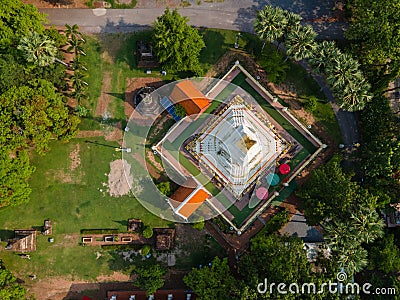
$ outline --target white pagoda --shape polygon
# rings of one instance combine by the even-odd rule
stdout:
[[[235,197],[239,199],[246,190],[257,178],[264,170],[274,164],[276,159],[283,150],[283,141],[275,133],[265,115],[258,113],[253,107],[248,105],[238,94],[232,101],[228,103],[223,112],[210,124],[207,127],[197,139],[192,150],[198,158],[200,163],[213,175],[228,188]]]

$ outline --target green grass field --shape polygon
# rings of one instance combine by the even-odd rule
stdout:
[[[165,227],[171,224],[147,211],[133,196],[126,196],[115,198],[108,195],[102,183],[107,183],[110,162],[121,158],[121,153],[114,151],[113,147],[120,146],[116,143],[107,142],[102,138],[92,138],[88,139],[76,139],[67,144],[57,142],[51,143],[51,151],[44,157],[34,156],[33,163],[37,168],[30,181],[32,191],[30,203],[0,210],[0,221],[1,226],[0,236],[2,240],[12,237],[12,230],[16,228],[42,227],[44,219],[50,218],[53,224],[55,243],[51,244],[47,242],[47,237],[38,235],[37,251],[31,255],[31,261],[23,260],[15,254],[1,249],[0,255],[11,269],[17,273],[27,275],[33,272],[39,277],[65,275],[71,275],[83,279],[95,279],[98,275],[111,273],[107,262],[111,258],[109,253],[97,247],[85,247],[79,246],[81,229],[107,228],[115,228],[121,231],[126,231],[126,219],[131,218],[141,218],[146,225]],[[70,154],[75,148],[78,143],[80,147],[81,165],[72,172],[70,168],[71,161]],[[96,260],[96,251],[100,251],[103,255],[100,259]],[[98,191],[103,188],[103,192]]]
[[[4,228],[9,229],[16,227],[27,227],[41,225],[46,217],[56,222],[56,233],[79,233],[82,228],[117,228],[121,230],[125,229],[121,222],[129,218],[141,218],[145,223],[149,223],[155,226],[166,225],[165,221],[149,213],[131,196],[126,196],[117,198],[111,197],[106,193],[106,188],[102,185],[108,181],[107,175],[110,170],[110,162],[117,159],[121,159],[121,152],[115,152],[114,147],[120,146],[116,143],[107,142],[102,138],[72,140],[69,144],[57,143],[52,143],[50,152],[44,157],[34,156],[33,163],[37,168],[29,183],[32,189],[31,199],[29,203],[15,207],[8,208],[0,211],[0,222]],[[72,171],[70,169],[71,160],[69,156],[79,143],[80,149],[79,153],[81,162],[79,167]]]

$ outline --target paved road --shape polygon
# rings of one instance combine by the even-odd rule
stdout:
[[[140,30],[146,28],[153,23],[155,19],[163,13],[164,9],[156,8],[147,9],[144,8],[140,9],[42,9],[39,10],[48,15],[49,23],[57,26],[63,26],[66,22],[70,24],[78,24],[83,32],[90,33],[100,33],[127,32]],[[247,32],[253,32],[253,25],[255,17],[255,9],[250,7],[244,8],[240,8],[230,7],[229,9],[216,7],[210,8],[184,8],[179,10],[182,15],[189,17],[191,24],[198,27],[204,27],[237,30]],[[343,38],[344,23],[316,22],[307,22],[312,25],[319,34],[319,37],[323,39],[339,39]]]

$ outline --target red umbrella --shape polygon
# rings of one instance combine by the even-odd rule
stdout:
[[[280,173],[284,175],[289,173],[290,171],[290,166],[287,164],[283,164],[279,166],[279,169]]]
[[[82,300],[93,300],[87,296],[83,296]]]

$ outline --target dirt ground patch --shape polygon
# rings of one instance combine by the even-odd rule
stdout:
[[[181,0],[137,0],[136,8],[161,8],[168,7],[171,9],[178,8],[176,7],[181,7]]]
[[[62,183],[82,183],[83,177],[85,173],[81,171],[76,172],[72,172],[71,169],[67,170],[61,169],[51,169],[46,172],[46,177],[51,178],[54,180],[59,181]]]
[[[97,281],[102,282],[115,281],[122,282],[131,280],[129,275],[118,272],[115,272],[111,275],[106,275],[108,276],[102,275],[97,277],[96,280]]]
[[[71,152],[69,156],[71,160],[71,164],[70,167],[71,171],[73,171],[79,167],[81,163],[80,157],[79,152],[80,154],[80,144],[76,144],[76,148],[72,151]]]
[[[123,138],[123,133],[122,126],[121,122],[119,122],[114,126],[107,126],[108,128],[112,127],[112,129],[108,131],[106,127],[104,130],[82,130],[78,132],[77,137],[78,138],[82,138],[97,137],[104,136],[105,140],[110,141],[116,141],[120,142]]]
[[[39,8],[88,8],[86,4],[87,0],[65,0],[63,4],[57,4],[59,3],[52,4],[50,0],[22,0],[23,3],[27,4],[31,4]],[[56,2],[58,1],[54,1],[52,2]]]
[[[105,134],[105,139],[108,141],[120,141],[123,139],[123,135],[122,124],[120,121],[113,126],[113,129]]]
[[[156,88],[156,89],[160,87],[165,84],[160,78],[154,77],[142,77],[138,78],[131,78],[127,80],[127,88],[125,94],[125,116],[130,117],[134,110],[134,96],[137,91],[141,88],[146,86],[150,86]]]
[[[72,278],[58,277],[49,278],[30,282],[27,284],[30,293],[35,295],[36,299],[45,300],[56,300],[81,299],[85,295],[85,291],[91,291],[90,295],[95,299],[103,299],[104,295],[101,291],[101,287],[104,282],[126,282],[130,280],[129,275],[117,272],[110,275],[103,275],[96,278],[96,283],[72,280]]]
[[[164,170],[163,166],[158,162],[155,159],[154,155],[152,151],[147,151],[146,155],[147,157],[150,161],[157,169],[159,172],[163,172]]]
[[[125,195],[129,193],[133,182],[133,178],[130,172],[131,166],[126,160],[120,159],[114,161],[110,163],[110,172],[108,176],[108,182],[109,194],[112,196],[117,197]],[[127,176],[124,175],[126,171]]]
[[[100,130],[80,130],[77,135],[77,138],[81,138],[96,137],[102,136],[105,134]]]

